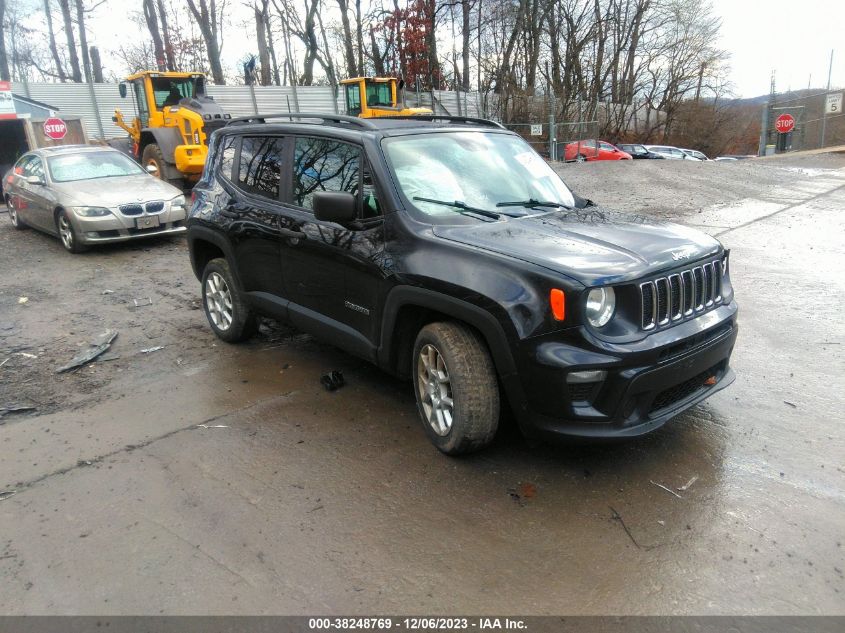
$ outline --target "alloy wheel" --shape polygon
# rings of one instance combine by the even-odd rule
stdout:
[[[216,272],[211,272],[206,281],[206,289],[205,298],[207,311],[212,322],[219,330],[223,331],[228,330],[232,323],[233,319],[233,305],[231,292],[223,276]]]
[[[59,216],[58,225],[60,237],[63,244],[67,250],[72,250],[74,246],[74,238],[72,228],[68,219],[63,214]]]
[[[14,206],[11,202],[7,201],[6,204],[11,223],[16,228],[19,224],[19,220],[17,212]]]
[[[428,423],[437,434],[441,436],[447,435],[452,427],[454,412],[454,404],[450,378],[444,358],[432,344],[426,344],[420,349],[417,365],[417,385],[424,414]]]

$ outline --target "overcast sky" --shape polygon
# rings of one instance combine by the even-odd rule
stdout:
[[[813,88],[825,88],[831,48],[838,48],[834,55],[832,82],[833,87],[845,87],[845,0],[804,0],[800,2],[781,0],[711,0],[716,13],[723,18],[720,45],[731,53],[731,77],[737,97],[751,97],[768,93],[771,71],[775,68],[778,91],[806,88],[811,75]],[[247,0],[230,0],[230,27],[226,30],[223,60],[227,67],[235,70],[238,61],[248,52],[257,53],[251,16],[245,7]],[[116,49],[127,35],[123,18],[127,11],[138,11],[140,0],[109,0],[95,15],[89,24],[95,34],[94,39],[104,51]],[[108,70],[114,71],[120,64],[107,58],[103,60]],[[119,28],[115,28],[115,16],[118,16]]]
[[[813,88],[826,88],[830,50],[835,49],[833,64],[832,87],[845,87],[845,2],[841,0],[804,0],[800,2],[780,0],[712,0],[715,11],[723,18],[721,45],[731,53],[731,78],[738,96],[751,97],[769,92],[771,71],[776,70],[777,91],[806,88],[811,74]]]

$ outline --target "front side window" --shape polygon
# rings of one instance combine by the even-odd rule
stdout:
[[[450,202],[458,201],[468,206],[500,213],[535,213],[539,211],[518,206],[503,208],[497,207],[497,203],[533,200],[555,202],[571,207],[575,205],[572,194],[556,173],[523,139],[509,134],[472,132],[453,132],[396,137],[385,139],[382,144],[396,183],[409,204],[411,211],[426,221],[443,222],[456,222],[477,221],[455,213],[456,208],[417,199],[422,198]]]
[[[69,154],[50,157],[47,162],[53,182],[67,182],[115,177],[140,175],[146,173],[138,164],[123,154],[116,151],[97,151],[75,154]]]
[[[313,195],[316,191],[347,192],[357,195],[359,190],[359,181],[361,158],[360,148],[349,144],[328,139],[300,137],[296,139],[294,155],[293,194],[293,203],[307,209],[313,209]]]
[[[347,111],[349,115],[356,116],[361,113],[360,89],[358,83],[354,84],[350,84],[346,86],[346,91]]]
[[[283,159],[283,139],[279,137],[244,137],[242,141],[238,171],[238,182],[242,189],[250,193],[275,200],[279,198]]]

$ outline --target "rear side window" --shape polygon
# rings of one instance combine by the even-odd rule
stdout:
[[[312,200],[314,192],[321,191],[358,193],[360,176],[361,152],[356,146],[327,139],[301,137],[296,139],[294,156],[293,199],[294,204],[309,209],[313,208]]]
[[[283,139],[278,137],[244,137],[242,141],[238,171],[238,183],[241,188],[249,193],[275,200],[279,198],[283,159]]]
[[[233,136],[229,136],[224,138],[221,144],[220,171],[227,179],[231,180],[233,177],[233,170],[236,152],[236,145],[237,137]]]

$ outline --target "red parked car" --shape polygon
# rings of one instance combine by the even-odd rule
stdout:
[[[578,162],[604,160],[631,160],[632,156],[607,142],[589,139],[581,141],[574,141],[565,145],[564,156],[564,161],[574,161]]]

